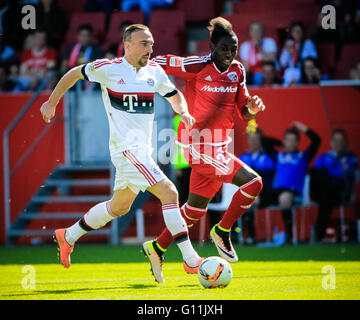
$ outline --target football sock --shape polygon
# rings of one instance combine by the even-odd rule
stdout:
[[[232,226],[250,207],[253,203],[256,198],[259,194],[262,188],[262,181],[261,177],[257,177],[249,182],[241,186],[237,192],[234,195],[230,204],[229,208],[228,208],[219,224],[220,227],[225,230],[230,230]]]
[[[74,245],[75,242],[82,236],[88,232],[94,230],[98,229],[104,226],[116,217],[111,211],[110,205],[110,201],[106,201],[98,204],[91,208],[80,220],[70,227],[66,229],[65,239],[70,245]]]
[[[186,202],[180,209],[181,214],[187,224],[188,228],[192,227],[196,222],[198,222],[201,217],[207,212],[207,208],[205,209],[201,209],[189,206]],[[173,241],[173,237],[167,228],[164,228],[164,229],[161,234],[157,237],[156,242],[160,247],[164,251],[168,248]]]
[[[177,203],[171,203],[162,205],[162,209],[165,223],[167,228],[171,234],[173,238],[181,252],[184,260],[190,267],[195,267],[199,258],[200,258],[196,252],[193,248],[188,236],[188,229],[186,223],[181,214],[179,207]]]

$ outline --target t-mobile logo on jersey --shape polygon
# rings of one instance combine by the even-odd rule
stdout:
[[[134,106],[138,106],[137,99],[138,101],[138,96],[135,94],[131,94],[125,95],[124,93],[123,98],[123,105],[125,106],[129,106],[129,110],[128,108],[127,112],[137,112],[134,110]],[[127,99],[128,101],[128,102],[126,101]]]
[[[222,87],[211,87],[210,85],[206,85],[201,88],[201,91],[213,92],[230,93],[236,93],[237,91],[237,87],[232,87],[230,86],[226,87],[220,86]]]

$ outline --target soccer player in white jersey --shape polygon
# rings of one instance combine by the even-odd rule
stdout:
[[[83,79],[100,83],[104,105],[109,122],[110,134],[109,144],[112,161],[116,169],[114,192],[111,200],[95,205],[77,222],[68,228],[55,230],[55,238],[59,244],[61,264],[68,269],[70,265],[70,255],[73,251],[75,242],[87,232],[101,228],[115,218],[127,213],[138,193],[147,190],[156,196],[161,201],[164,220],[182,254],[184,262],[184,268],[187,273],[196,273],[202,260],[193,248],[189,240],[187,225],[180,213],[178,202],[178,194],[174,185],[163,173],[151,157],[151,139],[154,116],[154,93],[157,92],[169,101],[174,111],[180,114],[183,121],[190,129],[195,121],[188,111],[187,104],[181,92],[176,89],[160,66],[156,63],[149,60],[154,42],[152,35],[147,26],[136,24],[126,28],[123,39],[125,51],[124,57],[111,60],[104,59],[72,68],[62,77],[49,98],[40,108],[44,121],[48,123],[54,117],[56,106],[61,98],[78,80]],[[164,279],[161,268],[156,268],[162,261],[150,242],[143,243],[143,251],[150,261],[152,266],[152,271],[156,281],[162,283]]]

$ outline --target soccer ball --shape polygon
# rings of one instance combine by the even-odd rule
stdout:
[[[198,271],[198,277],[200,282],[204,288],[210,288],[225,287],[231,282],[232,276],[232,269],[230,265],[227,261],[222,258],[216,256],[212,256],[205,259],[200,265]]]

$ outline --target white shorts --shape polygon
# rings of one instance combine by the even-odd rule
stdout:
[[[120,189],[124,189],[128,187],[137,195],[140,191],[144,192],[149,187],[154,185],[166,177],[164,174],[155,162],[151,156],[150,153],[141,149],[130,149],[132,150],[127,150],[118,154],[112,154],[111,158],[116,170],[114,186],[114,191]]]

